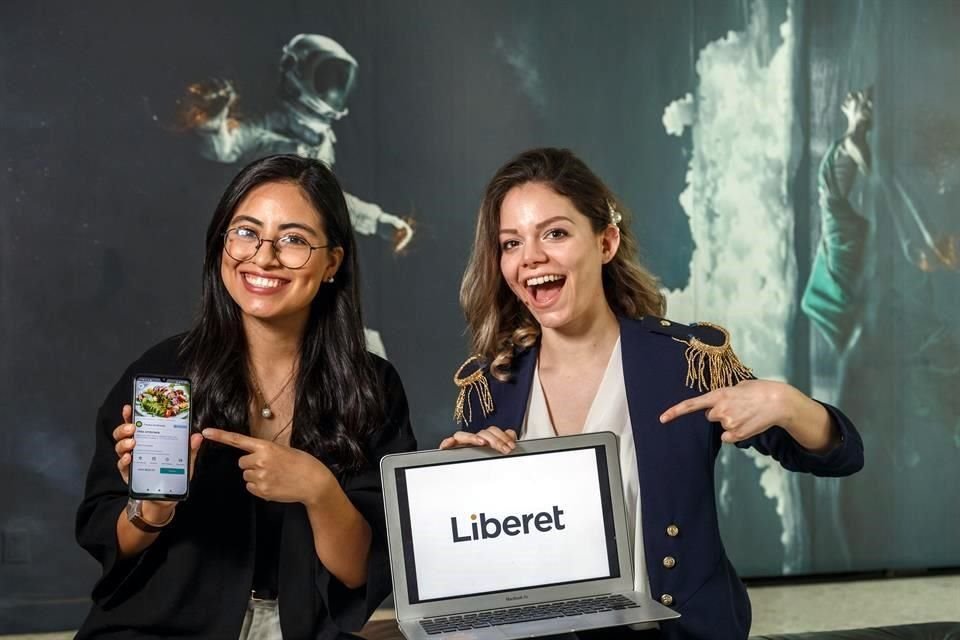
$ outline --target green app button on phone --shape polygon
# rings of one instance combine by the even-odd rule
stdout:
[[[181,475],[185,473],[185,469],[175,468],[168,468],[160,467],[160,474]]]

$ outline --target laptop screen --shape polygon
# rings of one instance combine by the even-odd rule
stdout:
[[[620,577],[606,457],[602,445],[581,448],[511,455],[395,469],[408,599],[413,604],[513,590]]]

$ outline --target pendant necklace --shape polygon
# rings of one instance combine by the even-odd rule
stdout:
[[[276,442],[279,438],[287,429],[291,427],[294,418],[291,418],[284,427],[277,432],[271,439],[271,442]]]
[[[262,406],[260,410],[260,415],[266,419],[272,419],[274,416],[271,406],[280,396],[291,382],[294,376],[294,370],[292,370],[289,376],[279,390],[269,402],[265,397],[258,383],[256,374],[251,367],[252,381],[258,396],[262,402]]]

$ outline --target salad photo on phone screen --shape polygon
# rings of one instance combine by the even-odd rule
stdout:
[[[190,384],[188,380],[156,376],[137,376],[134,381],[134,423],[136,430],[130,481],[130,494],[141,498],[180,499],[186,497],[188,486],[188,469],[190,426]]]

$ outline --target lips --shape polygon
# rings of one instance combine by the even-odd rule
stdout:
[[[241,277],[243,281],[245,288],[252,293],[269,295],[278,292],[290,282],[288,280],[267,275],[250,273],[241,273]]]
[[[525,287],[529,298],[534,306],[540,308],[548,307],[558,299],[566,282],[565,276],[551,274],[534,278],[527,279]]]

